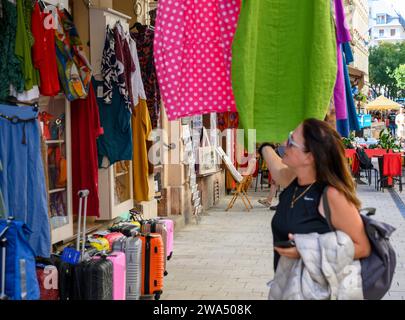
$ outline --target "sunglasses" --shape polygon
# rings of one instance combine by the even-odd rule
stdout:
[[[294,132],[290,132],[288,138],[287,143],[287,147],[289,148],[293,147],[293,146],[302,150],[305,150],[305,148],[299,144],[294,141],[292,137],[293,133]]]

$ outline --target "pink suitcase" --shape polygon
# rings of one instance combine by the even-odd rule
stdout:
[[[174,248],[174,221],[170,219],[164,218],[158,218],[157,220],[160,222],[165,224],[167,231],[167,238],[166,245],[167,259],[168,261],[172,257]]]
[[[107,256],[107,259],[111,261],[113,265],[113,300],[126,300],[126,258],[125,253],[121,252],[113,252]],[[100,256],[96,256],[92,259],[100,259]]]
[[[113,247],[114,242],[120,238],[125,237],[122,233],[118,232],[113,232],[103,236],[108,240],[110,247],[111,250]]]

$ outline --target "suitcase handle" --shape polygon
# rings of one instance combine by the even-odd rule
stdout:
[[[85,198],[89,196],[90,192],[89,190],[85,189],[86,190],[81,190],[78,192],[78,196],[81,198]]]
[[[78,221],[78,228],[77,235],[76,250],[80,252],[80,244],[82,221],[81,223],[82,215],[83,203],[84,201],[83,220],[83,230],[81,254],[81,258],[83,258],[85,249],[86,228],[87,208],[87,202],[90,191],[86,189],[78,191],[79,200],[79,204]]]

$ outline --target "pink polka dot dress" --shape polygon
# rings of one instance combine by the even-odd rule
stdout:
[[[232,45],[237,26],[240,10],[241,0],[159,0],[155,32],[154,55],[159,84],[163,101],[169,120],[174,120],[182,117],[215,112],[235,112],[236,108],[231,79]]]

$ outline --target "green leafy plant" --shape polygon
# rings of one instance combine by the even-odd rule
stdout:
[[[360,92],[361,93],[356,94],[354,97],[355,100],[360,102],[362,103],[366,103],[367,101],[367,96],[364,94]]]
[[[348,138],[342,138],[342,141],[344,145],[345,149],[355,149],[355,136],[354,132],[351,132]]]
[[[372,144],[368,146],[368,149],[375,149],[379,148],[379,145],[377,144]]]
[[[388,150],[392,150],[394,152],[399,152],[401,148],[400,142],[395,139],[391,134],[388,129],[385,129],[381,131],[379,137],[380,138],[379,142],[379,146],[384,149]]]

